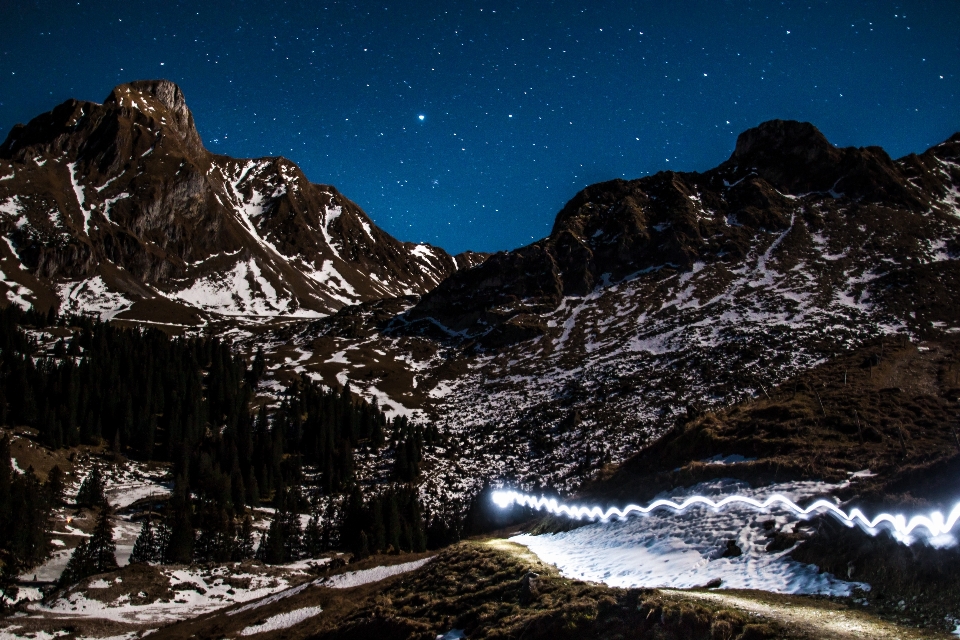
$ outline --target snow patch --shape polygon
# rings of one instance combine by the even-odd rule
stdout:
[[[231,270],[209,275],[194,282],[190,287],[171,294],[172,297],[206,310],[229,316],[241,316],[246,315],[265,316],[274,315],[288,311],[291,300],[282,296],[262,274],[259,264],[252,257],[247,260],[237,262]]]
[[[369,385],[361,395],[366,395],[365,399],[376,398],[380,408],[389,420],[397,416],[403,416],[413,420],[419,418],[423,415],[421,410],[414,409],[410,409],[392,398],[372,385]],[[341,376],[337,375],[338,381]]]
[[[123,294],[110,290],[101,276],[95,276],[86,280],[62,284],[57,286],[58,293],[63,305],[62,311],[67,311],[82,314],[91,314],[99,316],[102,321],[110,320],[118,314],[132,306],[133,302],[127,299]]]
[[[108,199],[104,201],[103,205],[103,209],[104,215],[109,221],[115,224],[120,224],[111,218],[110,214],[110,210],[113,204],[120,200],[131,197],[129,193],[122,193],[114,197]]]
[[[67,163],[71,183],[80,209],[84,219],[84,229],[89,235],[90,227],[90,213],[85,206],[85,197],[82,186],[79,183],[76,176],[76,163]]]
[[[747,458],[739,454],[732,454],[724,457],[720,454],[700,461],[701,463],[709,465],[730,465],[753,461],[757,458]]]
[[[261,623],[247,627],[241,631],[240,636],[246,636],[253,635],[261,633],[286,629],[294,626],[322,612],[322,608],[318,606],[297,609],[289,612],[280,613],[269,617]]]
[[[350,572],[330,577],[319,583],[323,587],[345,589],[383,580],[390,577],[419,569],[435,557],[431,556],[423,559],[401,564],[375,567],[370,569]]]
[[[342,213],[342,207],[334,205],[335,206],[324,206],[324,221],[320,229],[325,239],[326,243],[337,257],[340,258],[340,255],[333,241],[329,228],[331,223],[338,218],[339,218]]]
[[[21,214],[20,209],[21,204],[18,196],[15,195],[8,198],[0,204],[0,214],[10,216],[15,218],[19,218]]]

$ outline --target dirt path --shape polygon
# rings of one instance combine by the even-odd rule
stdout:
[[[828,601],[813,601],[799,597],[748,591],[715,591],[705,592],[662,589],[663,592],[682,597],[708,601],[732,607],[776,621],[793,630],[809,635],[813,638],[833,640],[863,640],[867,638],[881,640],[910,640],[952,637],[946,634],[903,627],[880,620],[864,612],[850,609]]]

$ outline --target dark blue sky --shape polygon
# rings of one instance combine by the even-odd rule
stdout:
[[[3,133],[71,96],[100,102],[116,83],[160,76],[181,84],[208,149],[239,157],[283,155],[298,163],[313,181],[334,184],[398,239],[436,243],[451,251],[510,249],[548,234],[557,211],[584,185],[616,177],[635,178],[663,169],[705,170],[728,158],[739,132],[769,118],[808,120],[838,145],[882,145],[895,157],[927,148],[960,129],[960,4],[955,0],[923,2],[546,2],[228,2],[55,2],[0,0],[0,129]]]

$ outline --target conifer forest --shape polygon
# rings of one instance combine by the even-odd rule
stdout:
[[[171,338],[160,330],[121,328],[85,317],[37,313],[10,306],[0,311],[0,417],[4,425],[22,425],[34,430],[38,442],[51,449],[102,445],[116,458],[166,463],[173,487],[169,499],[145,513],[130,561],[185,564],[256,558],[267,563],[282,563],[342,548],[360,557],[379,552],[420,551],[456,540],[461,528],[425,514],[415,490],[423,448],[439,438],[435,428],[410,423],[404,416],[389,420],[377,406],[355,397],[348,387],[329,389],[303,378],[287,386],[273,408],[258,400],[258,388],[265,366],[262,351],[247,361],[218,338]],[[0,441],[0,514],[0,551],[7,579],[41,562],[47,554],[51,508],[65,500],[63,481],[59,468],[42,484],[31,469],[18,474],[11,463],[8,440]],[[77,508],[97,511],[97,524],[91,538],[77,547],[59,581],[66,585],[116,567],[109,522],[111,506],[104,492],[104,478],[98,463],[81,481],[74,500]],[[391,471],[381,482],[360,482],[353,471],[357,449],[384,454]],[[72,337],[58,340],[50,353],[41,351],[29,332],[34,328],[67,327]],[[268,505],[276,513],[266,532],[255,534],[248,509]]]

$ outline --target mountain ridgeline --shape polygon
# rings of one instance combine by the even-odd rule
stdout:
[[[3,416],[9,424],[30,426],[50,448],[103,441],[119,455],[170,462],[177,483],[163,535],[183,542],[144,557],[225,558],[248,546],[241,517],[246,507],[270,500],[279,511],[266,548],[274,562],[339,543],[359,554],[389,548],[418,549],[460,536],[467,506],[490,482],[571,493],[696,416],[757,396],[813,367],[892,334],[899,343],[952,337],[960,325],[960,133],[922,153],[894,159],[878,147],[836,148],[811,124],[773,119],[741,134],[729,159],[705,173],[664,172],[634,180],[615,180],[583,188],[558,214],[549,237],[496,255],[460,254],[394,240],[333,187],[311,183],[285,158],[236,160],[204,150],[179,87],[161,80],[119,85],[102,104],[70,101],[12,130],[0,149],[0,291],[9,303],[2,320]],[[108,319],[157,322],[186,337],[122,330]],[[296,514],[304,510],[342,529],[301,531]],[[41,337],[63,336],[57,346],[34,344]],[[304,497],[297,489],[307,477],[313,493]],[[232,340],[212,337],[223,326]]]
[[[404,316],[416,328],[426,330],[436,321],[450,330],[481,338],[490,345],[544,334],[543,316],[557,309],[565,296],[585,297],[596,289],[635,275],[667,268],[687,272],[699,264],[724,263],[733,269],[748,255],[759,235],[785,232],[802,220],[812,233],[833,225],[814,210],[818,207],[856,203],[849,216],[870,213],[863,238],[878,248],[914,252],[947,224],[955,227],[955,216],[937,206],[957,196],[954,187],[960,177],[960,133],[920,155],[912,154],[894,162],[881,147],[836,148],[810,123],[773,120],[740,134],[730,159],[705,173],[662,172],[637,180],[615,180],[590,186],[571,199],[557,216],[550,236],[523,248],[495,254],[475,268],[451,275]],[[861,241],[849,234],[839,244]],[[955,237],[948,250],[956,252],[960,247]]]
[[[134,82],[116,87],[102,104],[70,100],[24,125],[15,125],[0,148],[0,231],[7,239],[0,260],[7,300],[44,309],[55,306],[67,311],[97,311],[103,316],[195,324],[210,315],[319,315],[365,300],[425,293],[451,273],[481,261],[483,255],[466,253],[453,257],[437,247],[400,242],[383,232],[353,203],[331,186],[310,183],[296,165],[282,157],[238,160],[205,150],[180,88],[161,80]]]

